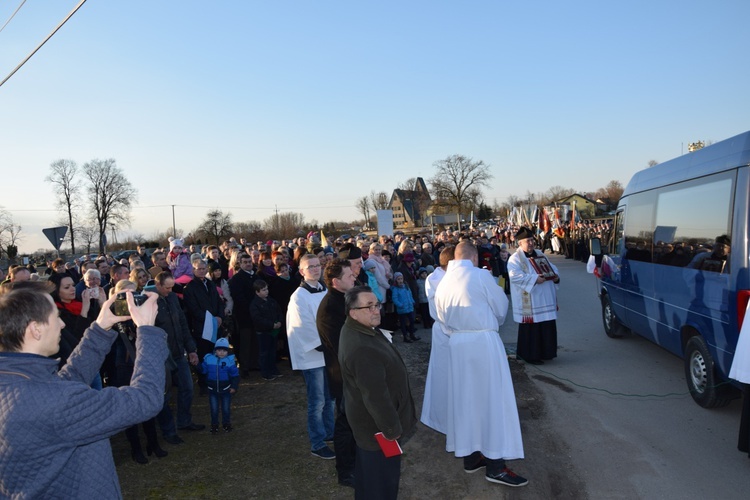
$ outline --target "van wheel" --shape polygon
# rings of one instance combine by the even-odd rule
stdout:
[[[610,299],[608,295],[603,295],[602,300],[602,318],[606,335],[611,338],[622,338],[624,327],[620,324],[615,315]]]
[[[697,404],[704,408],[716,408],[726,406],[732,399],[729,393],[730,387],[725,389],[717,387],[718,379],[715,374],[714,361],[703,338],[696,334],[688,340],[685,349],[684,366],[686,379],[691,395]]]

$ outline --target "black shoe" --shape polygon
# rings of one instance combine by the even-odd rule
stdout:
[[[525,359],[526,363],[533,365],[543,365],[544,363],[544,361],[540,360],[526,360]]]
[[[492,482],[512,487],[521,487],[528,484],[528,480],[516,474],[510,469],[506,467],[496,474],[490,474],[488,471],[485,476],[486,480]]]
[[[218,432],[218,425],[214,425],[212,424],[210,429],[210,433],[213,434],[217,434]]]
[[[487,463],[485,457],[481,457],[479,461],[478,461],[473,465],[470,466],[464,465],[464,471],[467,473],[471,474],[476,472],[486,467]]]
[[[230,424],[226,424],[222,426],[224,427],[223,428],[224,432],[228,433],[232,431],[233,429],[232,425]]]
[[[176,435],[164,436],[163,437],[164,441],[170,444],[175,445],[183,444],[185,442],[180,437],[175,434]]]
[[[131,456],[134,461],[139,464],[148,464],[148,459],[144,456],[142,451],[141,450],[131,451]]]
[[[158,458],[162,458],[167,456],[168,452],[160,448],[161,447],[157,444],[152,447],[151,445],[148,445],[146,451],[148,456],[151,456],[153,454]]]
[[[207,427],[203,424],[200,424],[192,423],[187,426],[177,428],[179,429],[177,430],[190,431],[200,431],[205,429]]]
[[[311,451],[311,454],[322,459],[326,460],[330,460],[336,457],[335,453],[327,446],[324,446],[316,450]]]
[[[414,341],[412,340],[406,336],[404,336],[404,343],[411,343]]]
[[[339,476],[338,481],[339,485],[340,485],[353,488],[355,487],[355,478],[354,474],[349,474],[347,475]]]

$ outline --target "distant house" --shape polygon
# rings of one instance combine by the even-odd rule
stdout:
[[[393,220],[395,228],[412,227],[418,227],[423,225],[423,220],[427,213],[432,201],[423,178],[418,177],[415,182],[415,186],[413,190],[394,189],[387,207],[393,211]]]
[[[556,201],[555,203],[557,206],[568,205],[572,208],[575,207],[575,210],[579,217],[583,219],[593,218],[596,213],[597,203],[594,201],[583,195],[577,193]]]

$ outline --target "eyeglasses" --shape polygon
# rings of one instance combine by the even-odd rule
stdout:
[[[375,303],[377,304],[368,305],[360,307],[354,307],[350,309],[355,310],[369,309],[369,311],[374,313],[378,311],[382,308],[382,303],[380,302]]]

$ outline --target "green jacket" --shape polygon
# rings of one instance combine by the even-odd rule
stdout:
[[[343,380],[345,409],[348,421],[353,431],[357,445],[365,450],[376,451],[380,449],[374,436],[378,432],[383,432],[386,438],[393,439],[400,436],[399,441],[404,442],[415,432],[417,419],[415,407],[410,389],[407,369],[399,353],[378,329],[368,328],[348,316],[341,331],[339,347],[339,359]]]

